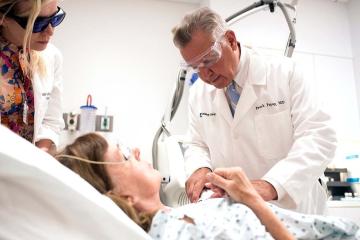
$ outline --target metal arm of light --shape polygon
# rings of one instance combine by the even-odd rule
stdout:
[[[224,20],[230,25],[232,25],[238,21],[244,18],[256,13],[260,11],[269,9],[271,13],[274,12],[276,6],[280,8],[285,18],[290,32],[284,55],[288,57],[292,56],[295,47],[296,41],[296,34],[294,26],[296,22],[296,10],[297,0],[295,0],[290,4],[274,0],[262,0],[253,4],[237,12]],[[294,16],[291,21],[287,8],[294,11]]]
[[[273,0],[262,0],[253,4],[237,12],[226,19],[230,26],[231,25],[240,20],[261,10],[268,9],[272,12],[274,12],[277,5],[280,8],[284,15],[286,19],[290,32],[288,41],[285,52],[285,56],[291,57],[295,47],[296,39],[296,35],[294,25],[296,22],[296,7],[298,0],[293,0],[291,4],[283,3],[279,1]],[[183,69],[180,69],[177,80],[177,82],[172,101],[164,115],[161,121],[161,125],[155,135],[153,142],[152,156],[153,158],[153,165],[155,169],[158,169],[158,165],[157,158],[158,150],[157,145],[161,136],[164,134],[167,136],[171,135],[166,126],[173,118],[181,101],[182,96],[183,92],[185,79],[187,71]],[[294,16],[291,21],[286,8],[294,11]]]

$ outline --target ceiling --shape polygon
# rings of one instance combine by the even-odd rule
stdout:
[[[177,2],[189,3],[198,4],[202,1],[200,0],[162,0],[162,1]]]
[[[178,2],[190,3],[197,4],[201,3],[202,0],[161,0],[163,1]],[[328,1],[343,3],[347,3],[351,0],[330,0]],[[284,1],[287,2],[286,0]],[[298,0],[300,1],[302,0]],[[283,0],[282,2],[284,2]]]

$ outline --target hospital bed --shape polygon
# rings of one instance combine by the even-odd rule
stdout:
[[[55,240],[74,239],[78,240],[121,239],[137,239],[142,240],[151,239],[145,232],[130,219],[108,198],[102,195],[79,176],[60,164],[57,160],[11,132],[0,124],[0,239],[51,239]]]

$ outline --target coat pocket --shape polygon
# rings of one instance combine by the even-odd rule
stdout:
[[[272,114],[260,114],[255,117],[255,126],[259,152],[264,157],[268,159],[278,159],[286,157],[290,149],[293,142],[293,126],[291,120],[291,116],[288,109],[283,111]]]

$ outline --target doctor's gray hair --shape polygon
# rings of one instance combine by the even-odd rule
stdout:
[[[176,47],[181,48],[185,47],[191,40],[194,32],[198,31],[202,31],[211,34],[215,40],[218,38],[228,29],[227,23],[223,20],[221,16],[209,8],[208,7],[204,7],[198,9],[193,12],[186,14],[182,20],[178,25],[174,27],[172,31],[173,35],[173,41]]]

